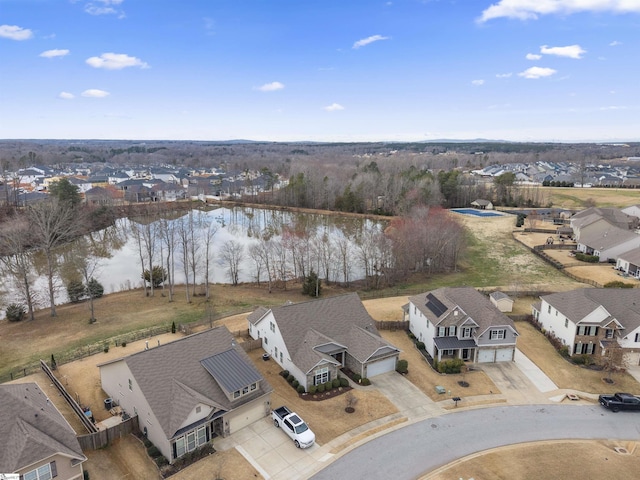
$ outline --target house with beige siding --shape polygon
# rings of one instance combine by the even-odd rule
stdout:
[[[262,338],[262,347],[280,367],[290,372],[306,390],[313,385],[318,385],[337,378],[339,371],[345,367],[364,378],[370,378],[380,374],[395,370],[400,350],[382,338],[378,333],[375,322],[366,310],[356,293],[352,293],[319,300],[286,305],[269,309],[261,307],[248,316],[250,336],[255,339]]]
[[[76,438],[76,433],[58,410],[36,383],[24,383],[0,385],[0,473],[9,473],[18,474],[21,480],[43,480],[55,478],[57,480],[80,480],[84,477],[82,464],[87,460]]]
[[[518,333],[512,320],[503,313],[482,293],[471,287],[446,287],[409,297],[409,303],[403,307],[406,319],[408,315],[410,330],[417,339],[425,344],[426,351],[434,360],[461,359],[468,362],[483,363],[510,361],[514,359],[516,344]]]
[[[103,390],[129,415],[137,415],[140,430],[160,451],[172,463],[180,457],[211,441],[218,436],[225,437],[270,414],[270,397],[272,388],[257,370],[243,349],[237,345],[227,327],[219,327],[191,335],[175,341],[99,365]]]

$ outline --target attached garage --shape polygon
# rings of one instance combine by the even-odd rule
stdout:
[[[477,362],[480,363],[493,363],[495,360],[495,350],[491,349],[482,349],[478,351],[478,355]]]
[[[504,348],[496,350],[495,361],[498,362],[508,361],[512,361],[514,357],[514,348],[510,347],[508,348]]]
[[[396,365],[397,357],[393,357],[384,359],[373,362],[367,364],[367,372],[366,376],[369,378],[391,371],[395,371]]]
[[[269,404],[270,396],[266,396],[249,403],[233,411],[225,416],[225,421],[228,422],[229,433],[233,433],[259,420],[267,415],[269,411]]]
[[[633,366],[640,365],[640,352],[629,352],[624,354],[624,358],[623,361],[626,365]]]

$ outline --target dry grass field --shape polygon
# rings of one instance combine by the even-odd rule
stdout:
[[[591,204],[600,207],[613,207],[622,208],[640,203],[640,189],[598,188],[584,188],[540,187],[545,198],[555,207],[570,209],[582,209]]]

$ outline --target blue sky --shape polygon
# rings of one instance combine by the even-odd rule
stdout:
[[[408,141],[487,138],[520,141],[640,141],[640,35],[640,0],[180,0],[0,0],[0,138],[225,140],[242,139],[277,141]]]

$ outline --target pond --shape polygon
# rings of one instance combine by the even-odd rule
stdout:
[[[242,207],[229,208],[217,208],[209,211],[195,210],[157,217],[121,219],[113,226],[85,237],[82,242],[99,246],[99,256],[94,256],[96,267],[93,276],[103,285],[105,294],[143,287],[141,252],[145,263],[145,270],[149,268],[149,251],[154,265],[167,265],[167,232],[172,231],[176,237],[174,246],[173,275],[176,284],[185,284],[185,264],[187,264],[191,283],[194,270],[197,285],[203,284],[205,278],[207,247],[209,242],[209,283],[232,283],[229,256],[222,253],[233,244],[238,252],[236,277],[238,282],[266,281],[271,271],[272,278],[289,279],[314,271],[320,273],[320,277],[340,282],[361,279],[365,274],[365,260],[360,261],[370,237],[383,231],[385,224],[358,217],[346,217]],[[58,260],[61,266],[55,281],[58,287],[56,304],[68,302],[66,286],[71,278],[78,278],[78,271],[69,266],[74,251],[78,250],[78,245],[72,244],[58,252]],[[34,290],[40,307],[47,306],[47,282],[44,273],[44,259],[36,254],[34,258]],[[12,278],[5,274],[2,279],[4,305],[20,300]],[[256,252],[257,245],[264,247],[262,260]],[[183,255],[186,247],[189,255]]]

